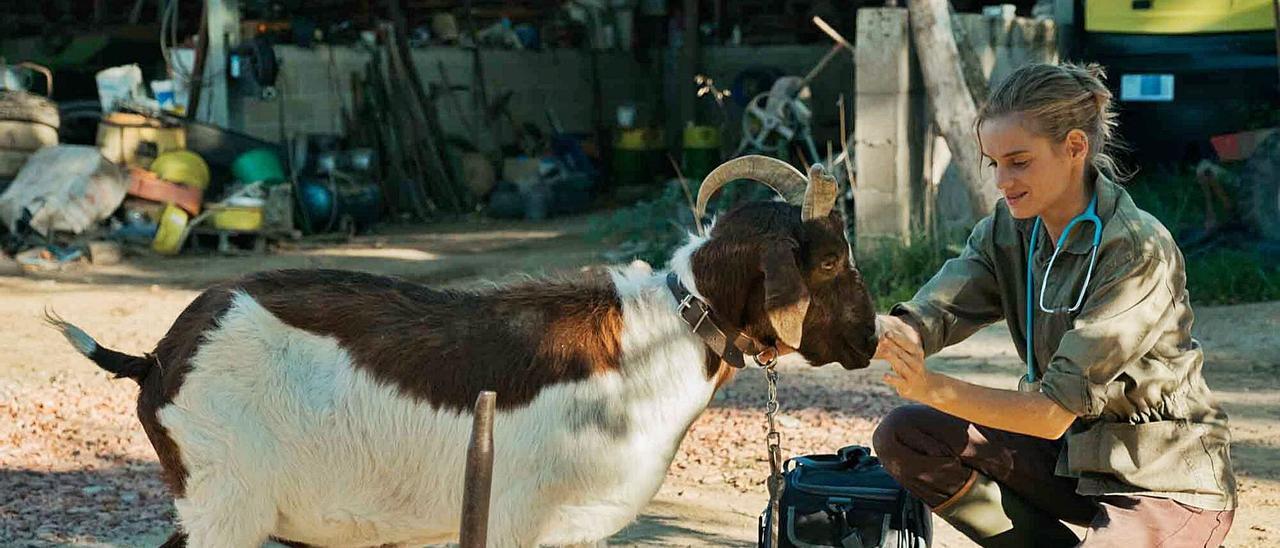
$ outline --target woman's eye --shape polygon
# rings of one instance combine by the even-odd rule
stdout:
[[[1020,169],[1028,166],[1030,162],[1029,160],[1019,160],[1012,162],[1013,166]]]

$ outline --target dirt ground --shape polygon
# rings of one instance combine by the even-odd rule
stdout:
[[[599,248],[583,239],[588,218],[551,223],[473,223],[430,227],[429,231],[396,228],[349,242],[306,242],[282,247],[265,256],[131,257],[122,264],[40,276],[11,275],[0,262],[0,512],[0,546],[156,546],[171,530],[172,504],[159,481],[155,457],[132,413],[136,387],[129,381],[115,381],[82,358],[37,319],[50,306],[113,348],[138,353],[148,350],[202,287],[249,271],[281,267],[335,267],[388,273],[432,284],[464,285],[526,273],[576,270],[600,262]],[[758,371],[744,371],[722,391],[685,440],[660,493],[636,522],[609,541],[614,545],[753,546],[758,515],[764,504],[763,381]],[[1206,349],[1208,382],[1231,414],[1235,468],[1240,480],[1240,505],[1228,546],[1280,546],[1280,302],[1227,307],[1199,307],[1195,331]],[[901,401],[879,382],[886,364],[876,363],[868,370],[783,368],[779,382],[785,455],[831,451],[845,444],[867,443],[877,420]],[[1021,368],[1006,330],[999,324],[930,359],[930,366],[978,383],[1012,387]],[[936,519],[936,547],[969,546],[955,531]]]

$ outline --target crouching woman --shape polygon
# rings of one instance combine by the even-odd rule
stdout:
[[[962,255],[947,262],[910,302],[900,303],[880,319],[881,339],[876,355],[893,367],[884,380],[914,404],[891,411],[874,434],[874,447],[890,473],[956,528],[983,546],[1071,546],[1082,542],[1063,522],[1086,526],[1085,546],[1219,546],[1231,525],[1237,497],[1229,456],[1227,416],[1213,401],[1201,373],[1203,354],[1190,332],[1193,319],[1186,289],[1183,256],[1167,230],[1114,182],[1114,165],[1105,150],[1114,128],[1109,94],[1096,67],[1033,65],[1015,71],[994,89],[979,115],[978,138],[1003,196],[992,214],[977,224]],[[1005,319],[1027,370],[1018,391],[977,386],[926,368],[924,357],[963,340],[983,326]]]

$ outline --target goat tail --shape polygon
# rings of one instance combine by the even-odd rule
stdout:
[[[45,309],[45,322],[59,331],[76,350],[103,369],[115,375],[116,378],[129,378],[141,383],[156,363],[155,357],[151,355],[135,356],[116,351],[99,345],[93,338],[80,328],[64,320],[50,309]]]

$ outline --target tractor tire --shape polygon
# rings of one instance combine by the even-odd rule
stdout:
[[[1280,241],[1280,131],[1266,138],[1255,150],[1245,163],[1241,178],[1244,202],[1242,208],[1246,222],[1268,239]]]
[[[32,153],[23,151],[0,150],[0,180],[6,180],[14,178],[25,164],[27,160]]]
[[[58,130],[54,128],[44,124],[27,121],[6,120],[0,119],[0,150],[19,151],[31,152],[47,146],[58,145],[59,139]]]
[[[57,105],[48,99],[34,94],[18,91],[0,91],[0,120],[23,121],[41,124],[58,129],[60,125],[60,117]]]

